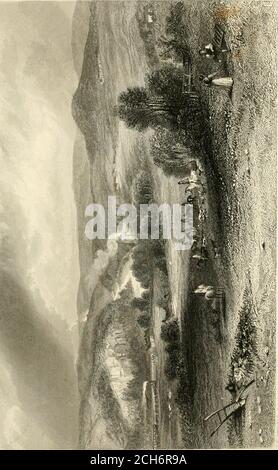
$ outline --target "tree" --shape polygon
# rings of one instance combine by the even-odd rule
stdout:
[[[163,270],[158,271],[158,276],[157,283],[159,287],[158,291],[158,295],[156,297],[156,304],[160,307],[166,310],[168,309],[169,301],[171,297],[171,295],[168,276]]]
[[[151,95],[159,97],[164,103],[165,108],[175,117],[178,113],[184,100],[183,93],[183,81],[184,73],[183,68],[177,66],[173,64],[167,64],[162,67],[158,69],[147,75],[147,86],[149,91]]]
[[[133,183],[133,195],[135,202],[137,205],[144,204],[149,204],[154,201],[153,200],[153,181],[151,176],[149,172],[145,171],[141,171],[136,177]]]
[[[128,127],[143,131],[150,127],[154,128],[158,126],[167,127],[174,127],[177,123],[177,119],[180,109],[183,105],[183,95],[182,91],[183,79],[183,70],[171,64],[167,64],[159,69],[154,71],[146,76],[146,86],[129,88],[119,95],[117,111],[120,119],[124,120]]]
[[[133,273],[138,282],[140,282],[142,287],[148,290],[151,284],[153,268],[153,264],[148,240],[138,240],[137,244],[134,248],[132,253],[132,257],[133,261],[132,268]]]
[[[172,345],[167,347],[167,352],[168,354],[166,360],[164,372],[168,380],[173,380],[177,378],[179,369],[180,367],[180,356],[181,358],[180,348],[176,345]]]
[[[166,342],[170,343],[179,341],[180,336],[179,327],[177,320],[173,320],[163,324],[161,328],[161,339]]]
[[[187,29],[183,21],[183,15],[185,11],[184,3],[182,2],[178,2],[176,3],[171,5],[170,9],[170,13],[166,19],[166,34],[169,35],[176,36],[179,34],[180,36],[183,35],[183,37],[187,37]]]
[[[145,329],[149,328],[151,320],[151,316],[146,312],[137,317],[137,323],[139,324],[141,328]]]
[[[165,60],[170,59],[174,59],[174,60],[182,63],[187,55],[189,58],[189,49],[182,44],[177,39],[173,38],[169,38],[165,35],[160,37],[158,41],[158,45],[160,49],[160,57]]]
[[[151,295],[150,290],[145,290],[141,295],[142,299],[146,300],[146,301],[150,302],[151,298]]]
[[[185,57],[190,55],[187,38],[188,32],[183,20],[184,6],[183,2],[179,2],[174,4],[170,6],[170,12],[166,19],[166,23],[165,34],[159,39],[158,43],[160,47],[160,54],[161,58],[166,59],[173,58],[174,60],[183,61]]]
[[[125,121],[126,125],[131,128],[135,128],[140,131],[142,131],[146,129],[153,124],[154,117],[150,111],[149,106],[149,97],[147,92],[145,88],[139,87],[132,88],[128,88],[127,91],[121,93],[118,100],[119,102],[118,108],[117,108],[120,119]]]
[[[162,169],[166,175],[172,175],[179,176],[190,172],[190,163],[197,155],[197,151],[198,147],[196,143],[190,147],[187,147],[181,143],[180,137],[178,133],[172,132],[162,128],[158,128],[155,132],[151,139],[151,153],[154,163]]]
[[[146,299],[141,297],[137,297],[132,300],[131,305],[134,308],[138,309],[142,311],[146,311],[150,304],[149,299]]]

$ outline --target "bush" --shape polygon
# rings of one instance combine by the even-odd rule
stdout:
[[[131,302],[131,307],[134,308],[138,309],[142,311],[146,311],[148,308],[150,304],[150,300],[142,297],[135,297]]]
[[[161,339],[166,342],[170,343],[174,342],[178,342],[180,338],[180,334],[179,327],[177,320],[171,320],[161,326]]]
[[[254,359],[257,354],[256,337],[256,330],[253,319],[253,305],[251,293],[246,289],[243,296],[243,304],[239,314],[239,322],[237,328],[235,342],[236,344],[232,354],[229,381],[229,385],[236,384],[237,387],[241,385],[252,373],[254,368]]]
[[[181,354],[179,342],[174,342],[172,343],[167,345],[165,349],[167,351],[168,355],[166,360],[165,369],[165,374],[168,379],[169,380],[173,380],[177,378],[178,376],[181,364]]]
[[[140,205],[141,204],[150,204],[153,200],[153,181],[151,176],[149,172],[145,171],[140,171],[138,175],[136,177],[133,184],[133,196],[136,204]]]
[[[150,333],[149,329],[145,329],[144,334],[144,338],[146,350],[149,350],[151,348]]]
[[[155,131],[155,132],[151,140],[151,155],[155,164],[161,168],[166,175],[182,176],[190,173],[189,162],[198,157],[198,152],[199,148],[195,140],[192,137],[185,139],[186,131],[180,132],[172,130],[172,131],[160,128]],[[178,120],[182,120],[180,116]]]
[[[150,287],[152,275],[152,259],[150,255],[150,246],[148,240],[139,240],[137,244],[134,248],[132,254],[133,261],[132,270],[134,275],[138,282],[140,282],[143,288],[147,289]]]
[[[146,313],[143,313],[137,318],[137,322],[141,328],[145,329],[149,328],[151,320],[151,317],[149,313],[145,312]]]

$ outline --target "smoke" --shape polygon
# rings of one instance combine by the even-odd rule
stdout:
[[[107,246],[106,250],[97,250],[96,256],[87,276],[85,280],[86,288],[91,296],[96,286],[99,281],[100,276],[104,273],[109,264],[109,261],[114,257],[117,252],[118,248],[118,244],[116,240],[107,240]]]

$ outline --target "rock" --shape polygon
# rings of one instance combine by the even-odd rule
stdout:
[[[257,396],[257,403],[260,404],[261,402],[260,396]]]
[[[262,410],[260,404],[258,407],[258,414],[260,415]]]
[[[262,433],[262,429],[260,427],[259,431],[259,435],[263,434]]]
[[[264,352],[268,357],[269,353],[269,347],[266,346],[264,350]]]
[[[262,436],[260,436],[260,443],[264,443],[264,438],[263,440]]]

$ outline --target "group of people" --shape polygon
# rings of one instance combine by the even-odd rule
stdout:
[[[199,168],[195,160],[190,162],[191,168],[190,175],[178,181],[178,185],[185,185],[185,195],[187,195],[186,201],[182,203],[182,205],[189,204],[193,204],[196,199],[198,195],[204,196],[205,192],[204,184],[202,179],[203,169]]]
[[[205,222],[207,216],[207,212],[204,206],[205,202],[205,196],[206,192],[205,188],[205,184],[203,176],[203,170],[199,166],[196,160],[189,161],[190,175],[178,181],[178,185],[185,185],[185,195],[187,195],[186,201],[184,201],[181,205],[192,204],[198,205],[199,209],[199,216],[198,214],[199,223],[198,225],[202,226]],[[192,254],[192,259],[197,259],[197,265],[201,267],[202,264],[207,258],[206,242],[204,236],[202,242],[200,242],[200,230],[194,229],[193,236],[193,243],[191,248]]]
[[[192,204],[198,207],[198,230],[194,227],[193,234],[193,243],[191,248],[192,258],[197,261],[196,266],[200,269],[209,257],[206,237],[204,235],[204,226],[207,219],[206,196],[205,182],[203,176],[203,171],[195,159],[189,162],[188,167],[190,170],[190,174],[177,182],[180,185],[185,185],[185,191],[186,199],[181,205]],[[211,240],[211,247],[215,258],[220,258],[220,253],[219,249],[213,240]]]

